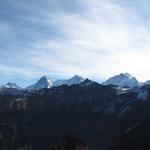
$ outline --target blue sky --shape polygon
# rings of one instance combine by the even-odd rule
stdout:
[[[26,86],[34,81],[43,75],[49,75],[54,80],[58,78],[67,78],[73,76],[74,74],[78,74],[84,77],[88,77],[94,80],[102,81],[113,75],[123,72],[128,72],[142,81],[150,79],[150,28],[150,1],[146,0],[67,0],[0,0],[0,84],[3,84],[8,81],[15,82],[22,86]]]

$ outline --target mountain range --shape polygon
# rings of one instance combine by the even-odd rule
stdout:
[[[48,76],[44,76],[40,78],[37,82],[25,88],[22,88],[22,89],[27,90],[39,90],[45,88],[57,87],[62,85],[64,84],[70,86],[75,84],[79,84],[83,82],[85,79],[80,76],[76,75],[69,79],[61,79],[54,81],[51,80]],[[100,84],[107,85],[113,85],[117,86],[121,88],[126,88],[141,87],[139,86],[150,84],[150,80],[149,80],[144,83],[139,82],[136,78],[131,75],[127,73],[122,73],[118,75],[116,75],[110,78],[104,82],[103,82]],[[8,82],[6,85],[2,85],[1,88],[17,89],[21,89],[19,86],[14,83],[12,83]]]
[[[131,88],[129,88],[127,84],[120,86],[121,87],[111,84],[100,84],[89,79],[83,79],[77,76],[67,80],[60,85],[54,86],[52,81],[47,76],[43,76],[39,81],[32,85],[32,89],[36,87],[36,90],[16,89],[17,87],[8,85],[0,90],[0,150],[58,150],[69,150],[76,149],[90,150],[94,149],[99,150],[106,150],[111,149],[116,150],[124,150],[126,143],[127,145],[126,149],[132,149],[132,139],[135,144],[140,144],[139,148],[145,150],[150,150],[142,148],[142,144],[145,146],[149,146],[149,140],[147,140],[150,134],[149,127],[149,123],[145,131],[141,125],[146,123],[144,122],[150,122],[150,85],[146,84],[140,85]],[[127,74],[117,76],[117,78],[124,79],[132,79],[132,77]],[[62,139],[68,135],[76,135],[74,136],[67,136],[67,140],[61,143]],[[69,147],[77,147],[72,149]]]

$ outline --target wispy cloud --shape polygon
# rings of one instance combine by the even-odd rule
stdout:
[[[52,76],[68,77],[74,74],[79,74],[85,77],[89,77],[95,79],[102,80],[114,74],[122,72],[128,72],[136,76],[141,80],[145,80],[150,78],[149,60],[150,52],[150,35],[149,18],[150,12],[148,6],[149,6],[147,1],[133,0],[129,1],[113,0],[100,1],[96,0],[52,0],[48,1],[44,0],[42,1],[38,0],[34,1],[29,0],[25,1],[21,0],[14,0],[13,2],[9,0],[1,1],[2,12],[1,10],[0,14],[0,72],[4,75],[14,76],[14,80],[16,80],[16,76],[24,75],[26,79],[39,76],[42,74],[49,74]]]

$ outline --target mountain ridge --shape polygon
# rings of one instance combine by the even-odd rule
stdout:
[[[68,79],[60,79],[52,81],[47,75],[45,75],[38,79],[38,81],[37,81],[31,85],[30,85],[25,88],[19,87],[16,83],[12,83],[8,82],[7,84],[3,85],[0,86],[0,88],[7,88],[14,89],[12,88],[27,90],[39,90],[43,88],[50,88],[56,86],[56,87],[65,84],[69,86],[71,85],[83,83],[82,82],[87,79],[82,77],[78,75],[74,75],[74,76]],[[131,88],[138,87],[150,84],[150,80],[147,81],[142,83],[143,82],[140,82],[133,76],[128,73],[121,73],[117,75],[115,75],[111,77],[105,81],[99,84],[109,85],[113,85],[117,86],[121,88]],[[94,80],[93,82],[95,82]]]

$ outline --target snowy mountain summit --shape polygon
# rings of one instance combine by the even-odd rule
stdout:
[[[53,84],[51,80],[48,76],[44,76],[42,77],[34,84],[26,88],[28,90],[39,90],[45,88],[51,88]]]
[[[14,89],[22,89],[17,85],[15,84],[17,83],[13,83],[9,82],[6,84],[1,86],[1,88],[5,88]]]
[[[71,86],[69,85],[79,84],[85,80],[81,77],[77,75],[73,76],[72,78],[64,80],[58,80],[54,81],[53,86],[59,86],[65,84]]]
[[[140,85],[139,81],[134,77],[127,73],[122,73],[118,75],[116,75],[110,78],[103,83],[105,85],[109,85],[110,84],[115,85],[121,87],[130,87],[131,88],[136,87]]]
[[[68,85],[79,84],[85,80],[81,77],[77,75],[76,75],[74,76],[70,79],[67,81],[67,83]]]

